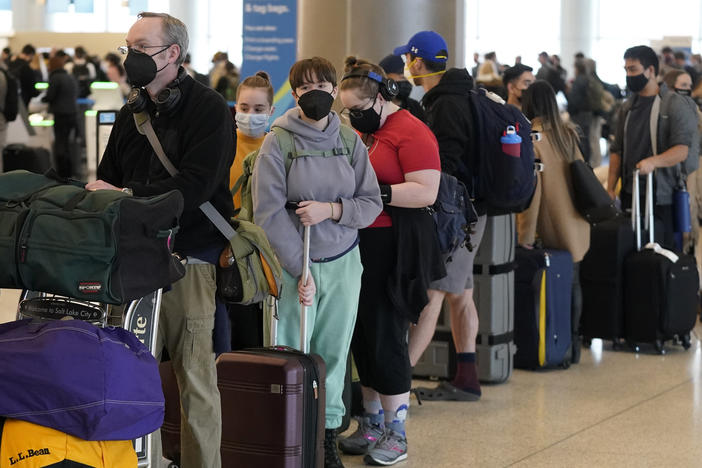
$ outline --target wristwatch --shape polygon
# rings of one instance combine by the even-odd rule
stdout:
[[[125,193],[131,196],[133,196],[133,191],[132,189],[128,187],[125,187],[121,189],[121,192]]]

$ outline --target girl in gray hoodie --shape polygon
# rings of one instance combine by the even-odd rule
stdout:
[[[340,426],[344,410],[342,395],[348,353],[356,319],[362,270],[358,245],[358,229],[371,225],[382,209],[379,186],[365,147],[356,134],[348,128],[342,129],[339,116],[330,109],[337,92],[336,70],[328,60],[315,57],[296,62],[290,70],[289,81],[298,107],[291,109],[272,124],[284,130],[286,153],[282,155],[280,137],[273,131],[266,136],[253,171],[252,186],[254,221],[264,229],[284,269],[283,293],[279,303],[278,344],[299,347],[300,303],[309,306],[307,318],[307,336],[310,352],[319,354],[326,363],[326,404],[325,467],[343,466],[336,451],[336,428]],[[306,285],[302,283],[303,237],[304,226],[313,226],[310,231],[310,276]],[[289,208],[291,202],[297,203],[297,208]]]

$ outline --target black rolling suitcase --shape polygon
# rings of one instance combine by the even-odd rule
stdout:
[[[569,252],[549,249],[530,249],[518,248],[515,255],[517,266],[515,277],[515,308],[514,339],[517,349],[514,359],[514,367],[533,370],[542,368],[569,367],[572,355],[571,348],[571,304],[573,261]]]
[[[3,164],[3,172],[22,169],[37,173],[45,173],[51,166],[50,154],[47,149],[40,147],[29,147],[23,144],[10,144],[5,147],[2,152]]]
[[[664,353],[664,341],[676,338],[680,340],[686,350],[690,345],[690,333],[696,322],[699,281],[695,257],[688,255],[678,255],[662,248],[653,242],[653,233],[649,230],[649,243],[642,250],[641,243],[640,209],[635,205],[637,251],[629,255],[625,261],[624,270],[624,313],[626,338],[637,352],[639,343],[653,343],[660,354]],[[653,222],[653,213],[652,174],[648,174],[647,182],[646,201],[649,227]],[[638,186],[638,172],[634,173],[634,184]]]
[[[624,336],[624,317],[623,310],[624,296],[623,289],[624,285],[623,272],[625,258],[635,249],[635,238],[630,219],[619,218],[592,225],[590,248],[581,263],[580,269],[583,303],[581,325],[581,333],[586,343],[595,338],[612,340],[617,344]]]
[[[633,224],[634,220],[630,217],[620,217],[592,225],[590,247],[580,265],[580,275],[583,303],[580,332],[586,345],[594,338],[612,340],[615,348],[622,344],[625,335],[624,312],[624,261],[636,248],[636,238]],[[655,219],[656,233],[662,233],[662,223]],[[639,193],[635,193],[632,199],[637,198]]]

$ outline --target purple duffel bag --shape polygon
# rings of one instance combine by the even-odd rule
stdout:
[[[151,433],[162,425],[164,414],[164,400],[157,363],[146,347],[129,331],[119,328],[100,328],[79,320],[66,320],[38,323],[28,319],[0,325],[0,416],[27,421],[62,431],[85,440],[129,440]]]

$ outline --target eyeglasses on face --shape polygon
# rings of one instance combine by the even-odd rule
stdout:
[[[173,44],[165,45],[153,45],[155,46],[140,45],[138,44],[133,46],[125,46],[127,45],[120,46],[116,49],[123,55],[127,55],[130,50],[134,51],[138,53],[146,54],[148,49],[157,48],[161,48],[163,49],[153,54],[149,54],[151,57],[158,54],[169,48]]]

